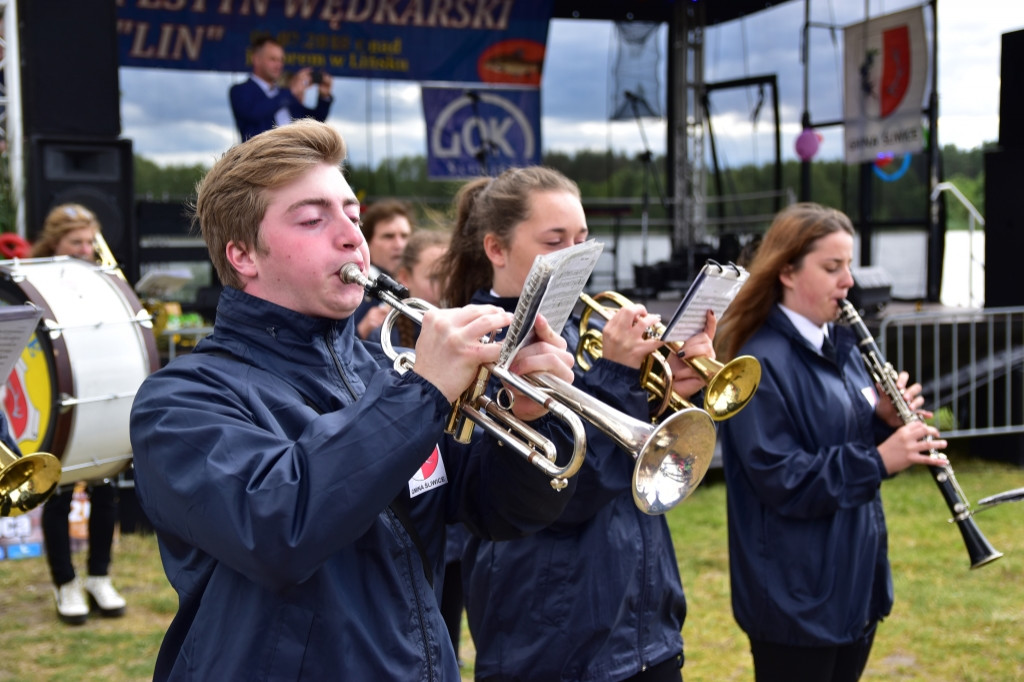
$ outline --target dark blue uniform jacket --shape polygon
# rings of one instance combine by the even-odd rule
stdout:
[[[633,458],[593,426],[587,425],[588,448],[575,495],[557,522],[533,536],[510,542],[493,542],[471,538],[463,560],[467,614],[477,652],[475,671],[478,678],[493,680],[620,680],[683,652],[681,632],[687,608],[670,533],[664,516],[647,516],[636,507],[632,497]],[[587,373],[577,371],[574,385],[614,408],[637,419],[648,421],[647,393],[640,387],[637,370],[602,359]],[[518,299],[496,298],[479,291],[472,302],[494,304],[514,311]],[[578,319],[570,318],[562,333],[572,352],[578,341]]]
[[[733,609],[736,620],[751,638],[790,645],[814,646],[850,643],[890,612],[894,596],[887,553],[887,533],[880,492],[886,472],[876,446],[893,431],[874,415],[875,388],[856,349],[853,331],[837,325],[833,330],[839,365],[823,357],[801,335],[778,307],[739,353],[754,355],[763,367],[760,387],[745,409],[719,426],[728,495],[729,551]]]
[[[248,139],[275,126],[275,116],[277,111],[283,107],[287,108],[292,119],[298,119],[310,117],[322,122],[326,119],[333,99],[319,97],[315,108],[311,109],[307,107],[286,87],[279,87],[276,94],[270,97],[251,77],[245,81],[234,85],[229,89],[229,98],[236,125],[243,141]]]
[[[153,678],[211,680],[459,680],[459,669],[437,602],[444,562],[445,523],[462,521],[475,532],[494,538],[516,538],[557,518],[573,491],[553,492],[548,477],[480,432],[469,446],[459,446],[442,434],[451,405],[435,387],[413,373],[397,374],[375,346],[357,341],[349,323],[307,317],[227,287],[220,298],[214,333],[194,350],[149,377],[138,392],[131,419],[138,496],[158,535],[164,569],[179,598],[179,608],[161,648]],[[434,583],[432,588],[410,534],[389,503],[400,496],[408,506],[407,517],[421,539]],[[566,452],[569,444],[560,423],[547,416],[534,423]]]

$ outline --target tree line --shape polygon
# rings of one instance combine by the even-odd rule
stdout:
[[[869,193],[871,218],[884,226],[920,220],[926,215],[929,186],[924,155],[912,156],[905,173],[897,178],[903,160],[896,159],[886,167],[850,166],[839,160],[812,161],[810,165],[810,200],[842,209],[858,222],[862,187]],[[575,153],[551,152],[544,155],[541,163],[559,170],[578,183],[588,210],[611,204],[621,207],[623,224],[637,226],[645,193],[648,198],[648,215],[652,221],[667,220],[671,214],[663,202],[669,192],[665,156],[651,157],[605,151],[583,150]],[[442,222],[449,217],[450,203],[461,182],[429,180],[425,155],[386,160],[374,168],[355,166],[345,169],[350,183],[364,201],[385,196],[407,198],[428,223]],[[759,164],[719,170],[708,167],[705,192],[709,214],[725,225],[740,223],[745,216],[770,216],[774,210],[774,200],[756,197],[776,188],[774,164]],[[196,184],[208,168],[202,165],[162,167],[141,156],[135,156],[134,177],[136,198],[159,201],[185,201],[194,196]],[[942,150],[940,178],[953,184],[984,215],[984,152],[991,144],[966,151],[947,144]],[[801,163],[795,159],[781,164],[781,191],[798,198],[801,185]],[[962,229],[968,225],[968,213],[958,202],[947,203],[948,229]]]

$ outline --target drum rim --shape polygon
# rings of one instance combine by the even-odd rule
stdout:
[[[120,274],[119,268],[116,273],[104,270],[102,274],[110,278],[115,286],[120,292],[125,302],[130,305],[133,315],[137,315],[146,310],[144,306],[128,283]],[[150,374],[160,369],[160,360],[159,351],[154,333],[147,334],[143,332],[140,324],[140,330],[148,361]],[[152,333],[152,326],[148,327]]]
[[[43,350],[53,381],[50,411],[53,416],[42,442],[42,450],[49,452],[63,461],[71,431],[72,415],[71,410],[62,410],[61,395],[75,395],[74,379],[68,360],[68,349],[61,335],[54,339],[46,325],[47,320],[55,324],[56,316],[39,289],[27,278],[17,283],[6,271],[2,281],[6,293],[19,294],[43,311],[34,333]]]
[[[63,334],[52,336],[45,322],[59,326],[57,316],[40,288],[33,283],[30,277],[20,277],[16,260],[11,268],[11,263],[0,262],[0,296],[12,302],[30,302],[42,310],[43,314],[34,332],[42,349],[51,378],[51,418],[41,444],[43,449],[55,455],[65,465],[76,411],[75,405],[64,407],[62,396],[77,395],[74,373],[70,365],[70,353]],[[46,264],[58,261],[66,261],[73,267],[79,265],[92,269],[93,273],[106,277],[108,285],[117,291],[123,305],[136,318],[147,310],[118,269],[63,257],[45,259],[27,259],[20,262],[24,265],[39,263]],[[155,336],[151,327],[138,320],[137,330],[150,374],[160,369],[160,358]],[[131,465],[132,457],[123,460],[123,465],[113,476]]]

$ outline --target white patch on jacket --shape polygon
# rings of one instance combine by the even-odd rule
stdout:
[[[409,481],[409,491],[410,497],[415,497],[432,489],[448,482],[444,461],[436,444],[433,452],[416,473]]]

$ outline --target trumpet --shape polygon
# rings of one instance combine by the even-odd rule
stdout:
[[[0,517],[18,516],[29,511],[47,500],[57,487],[61,476],[61,467],[59,459],[50,453],[41,452],[19,456],[0,441]]]
[[[687,497],[699,485],[711,463],[715,440],[714,425],[706,413],[695,408],[678,412],[657,426],[633,418],[610,407],[554,375],[541,372],[520,378],[499,365],[488,365],[480,368],[476,381],[455,403],[445,431],[461,442],[468,442],[474,423],[509,446],[552,478],[551,485],[557,489],[565,488],[565,478],[577,473],[583,461],[586,444],[581,418],[597,427],[635,459],[632,493],[634,501],[643,512],[652,515],[663,514]],[[569,464],[559,469],[554,463],[554,452],[538,456],[538,442],[548,442],[510,414],[511,395],[507,393],[492,401],[484,393],[491,374],[551,411],[569,425],[574,435],[574,451]],[[360,284],[369,293],[392,306],[382,326],[381,339],[385,354],[393,360],[396,370],[407,371],[416,361],[413,353],[395,351],[390,341],[391,328],[400,314],[421,324],[425,312],[435,307],[421,299],[403,298],[401,293],[388,288],[382,277],[375,280],[366,277],[354,263],[342,267],[341,277],[344,282]],[[513,432],[523,436],[525,443],[512,440]]]
[[[551,478],[551,486],[558,491],[567,487],[567,479],[577,473],[582,465],[586,448],[586,435],[581,421],[577,416],[538,389],[507,370],[492,365],[480,368],[474,382],[454,403],[445,430],[459,442],[468,443],[475,423]],[[412,368],[416,357],[410,352],[396,353],[390,341],[391,329],[399,313],[422,325],[423,314],[436,307],[421,299],[401,297],[408,294],[395,288],[402,286],[382,276],[375,280],[365,276],[354,262],[342,267],[340,275],[343,282],[361,285],[366,292],[392,306],[381,328],[381,341],[386,355],[392,360],[397,371],[404,372]],[[530,399],[542,405],[567,425],[573,435],[574,445],[572,456],[567,464],[560,467],[556,464],[557,452],[555,445],[512,414],[512,394],[504,391],[495,401],[484,394],[491,373]]]
[[[722,421],[735,415],[747,405],[760,383],[761,369],[758,360],[751,356],[739,356],[725,365],[709,357],[683,357],[684,361],[698,373],[705,385],[704,409],[714,421]],[[666,342],[663,346],[646,357],[641,368],[641,384],[650,395],[652,419],[656,419],[667,411],[673,412],[692,407],[691,403],[672,390],[673,374],[666,353],[678,353],[684,348],[681,342]],[[589,358],[600,358],[602,354],[602,332],[590,326],[591,315],[595,313],[607,320],[611,319],[614,310],[602,304],[606,299],[618,309],[631,304],[630,300],[615,291],[607,291],[591,297],[584,293],[579,296],[585,307],[580,319],[580,339],[576,355],[577,361],[584,370],[590,369]],[[645,331],[645,338],[661,337],[665,331],[664,325],[657,324]]]

